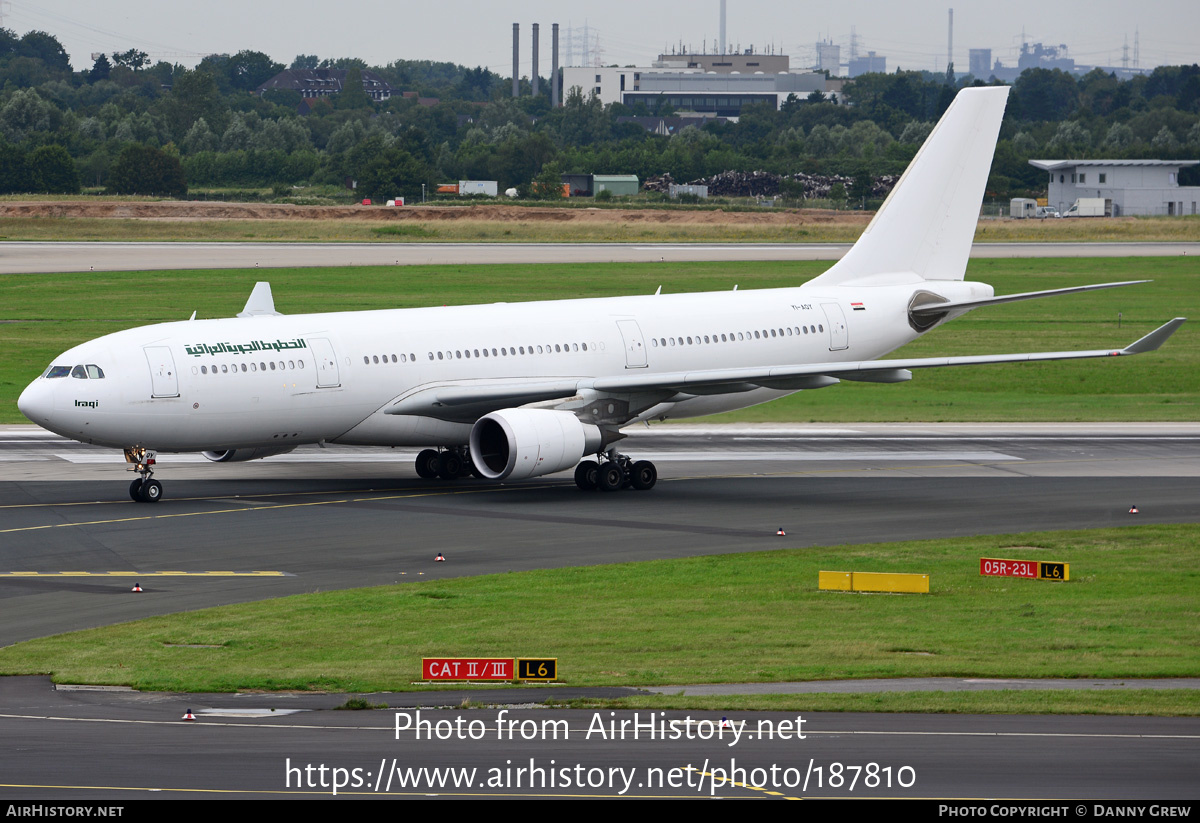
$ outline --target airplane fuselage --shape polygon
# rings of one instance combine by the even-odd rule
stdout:
[[[290,447],[323,441],[360,445],[465,445],[473,421],[386,412],[390,406],[426,386],[570,379],[580,381],[630,373],[647,374],[781,364],[874,359],[920,336],[908,323],[907,305],[915,291],[933,286],[948,299],[992,293],[983,283],[925,282],[886,286],[827,286],[466,306],[183,321],[121,331],[75,347],[54,360],[55,366],[98,365],[105,377],[43,376],[28,387],[19,404],[32,421],[65,436],[93,444],[124,448],[136,444],[167,452]],[[789,394],[787,390],[756,387],[740,392],[667,396],[637,414],[634,420],[704,415],[745,407]]]

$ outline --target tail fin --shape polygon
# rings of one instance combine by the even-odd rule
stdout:
[[[925,280],[962,280],[975,231],[981,203],[1008,94],[1007,86],[961,89],[859,240],[839,262],[812,282],[834,285],[851,280],[889,274],[914,274]]]

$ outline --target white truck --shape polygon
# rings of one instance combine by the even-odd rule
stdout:
[[[498,196],[498,186],[497,181],[469,180],[460,180],[458,184],[458,193],[460,196],[471,195],[483,195],[494,197]]]
[[[1104,217],[1111,215],[1111,207],[1110,202],[1104,198],[1080,198],[1075,201],[1069,209],[1064,213],[1062,217]]]

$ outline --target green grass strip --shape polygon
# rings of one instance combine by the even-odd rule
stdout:
[[[26,642],[0,650],[0,674],[52,674],[58,682],[132,685],[140,689],[181,691],[310,690],[365,692],[409,689],[420,678],[422,656],[558,657],[561,681],[574,685],[657,685],[902,677],[1071,678],[1195,677],[1200,671],[1200,525],[1145,525],[1131,527],[774,551],[484,576],[305,595],[162,617]],[[819,570],[930,573],[929,595],[860,594],[817,590]],[[1070,583],[979,576],[980,556],[1069,562]],[[967,710],[976,705],[1081,709],[1083,698],[1053,698],[1040,694],[952,698]],[[781,707],[816,704],[812,696],[716,699],[722,705]],[[1132,712],[1164,705],[1157,694],[1099,700]],[[1184,692],[1168,695],[1174,713],[1196,713],[1200,695]],[[881,699],[878,706],[927,706],[938,697],[914,695]],[[650,706],[702,706],[714,698],[648,698]],[[866,710],[878,697],[842,695],[823,700]]]

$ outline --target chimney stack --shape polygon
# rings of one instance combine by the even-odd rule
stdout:
[[[515,98],[519,96],[519,23],[513,23],[513,60],[512,83],[512,96]]]
[[[532,95],[536,97],[539,92],[539,23],[532,23],[532,66],[531,79]]]
[[[551,88],[551,107],[557,107],[560,103],[559,53],[559,24],[555,22],[552,26],[552,65]]]

